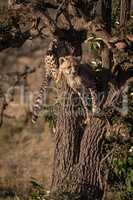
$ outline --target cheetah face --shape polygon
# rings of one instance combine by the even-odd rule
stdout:
[[[75,76],[77,73],[79,66],[79,62],[77,58],[75,57],[69,56],[65,56],[67,57],[61,57],[59,60],[60,68],[62,69],[63,73],[63,74],[68,75]]]

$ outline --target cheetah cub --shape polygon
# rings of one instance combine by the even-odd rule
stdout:
[[[87,116],[87,119],[89,119],[89,114],[88,110],[87,105],[88,104],[86,98],[83,98],[82,93],[85,91],[89,92],[91,94],[92,102],[92,111],[93,115],[99,115],[100,111],[100,108],[98,107],[97,98],[97,93],[95,81],[92,77],[91,73],[90,73],[88,65],[84,64],[80,64],[80,58],[71,56],[67,56],[63,57],[60,57],[59,62],[59,70],[56,82],[58,82],[64,77],[68,84],[70,88],[72,88],[74,92],[78,94],[81,100]]]

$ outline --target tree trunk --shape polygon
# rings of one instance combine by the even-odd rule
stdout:
[[[81,190],[81,199],[86,199],[90,200],[94,199],[102,199],[103,192],[102,190],[103,188],[100,181],[99,173],[100,169],[101,151],[101,147],[105,132],[106,131],[105,126],[104,120],[101,120],[97,118],[91,118],[90,121],[87,126],[83,136],[80,148],[80,157],[79,162],[80,172],[80,179],[79,186]]]
[[[101,155],[101,146],[106,129],[105,128],[105,124],[104,120],[101,120],[97,118],[90,118],[89,124],[85,127],[83,122],[84,119],[83,114],[77,111],[79,106],[76,106],[77,97],[76,98],[71,90],[66,86],[62,88],[62,91],[65,91],[64,97],[65,97],[59,110],[55,136],[56,140],[54,159],[54,165],[52,183],[52,191],[58,191],[74,193],[80,194],[80,199],[85,200],[94,200],[98,199],[98,200],[102,199],[103,192],[100,183],[100,179],[99,175]],[[77,105],[81,105],[77,101]]]
[[[62,103],[59,107],[59,109],[56,127],[55,140],[55,150],[54,155],[52,183],[51,190],[54,191],[58,191],[74,193],[79,194],[79,200],[101,200],[103,195],[103,188],[101,184],[101,177],[99,176],[101,156],[101,151],[102,143],[104,139],[104,135],[106,131],[106,125],[105,120],[98,118],[90,117],[90,122],[85,127],[84,122],[84,116],[80,113],[78,113],[79,108],[81,108],[79,99],[75,97],[72,90],[68,88],[65,82],[61,87],[61,92],[65,91]],[[106,68],[108,69],[111,67],[109,66]],[[105,5],[107,9],[107,4],[105,4]]]
[[[82,118],[83,118],[78,111],[76,112],[77,107],[79,102],[76,103],[77,98],[75,97],[74,99],[74,95],[71,89],[69,89],[65,82],[63,85],[62,83],[62,87],[60,92],[62,92],[63,98],[62,104],[59,106],[57,123],[56,126],[55,143],[56,143],[55,147],[54,160],[54,165],[52,183],[52,190],[57,190],[61,188],[64,190],[67,186],[67,183],[64,182],[68,179],[69,179],[70,172],[78,162],[79,158],[80,150],[80,144],[82,136],[84,132],[84,128],[82,122]]]
[[[101,19],[105,26],[106,31],[110,34],[111,34],[111,30],[112,14],[112,0],[99,0],[99,4],[97,12],[98,17]],[[102,66],[105,70],[104,74],[104,78],[105,88],[104,89],[106,90],[107,83],[110,78],[111,62],[112,53],[111,52],[105,44],[104,47],[102,50],[101,54],[102,62]]]
[[[109,33],[111,33],[111,27],[112,17],[111,19],[112,15],[112,0],[100,0],[99,3],[98,9],[99,8],[97,11],[99,13],[97,13],[98,15],[101,19],[105,26],[106,31]],[[107,70],[106,71],[104,78],[106,84],[109,79],[109,74],[111,66],[111,53],[107,46],[105,44],[101,54],[102,60],[102,67]]]
[[[129,19],[130,15],[130,11],[131,1],[129,0],[121,0],[120,11],[120,28],[121,38],[125,37],[124,36],[124,32],[125,34],[127,20]]]

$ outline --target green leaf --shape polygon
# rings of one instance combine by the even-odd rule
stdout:
[[[132,157],[128,157],[128,162],[130,166],[133,166],[133,158]]]
[[[30,180],[31,183],[34,188],[38,188],[43,189],[43,186],[42,185],[38,183],[36,179],[32,178],[31,182]]]

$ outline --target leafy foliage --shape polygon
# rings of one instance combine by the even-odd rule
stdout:
[[[108,184],[110,189],[114,194],[115,198],[119,199],[120,200],[127,200],[125,199],[131,200],[133,196],[133,168],[132,170],[133,162],[133,147],[131,144],[127,143],[120,144],[116,143],[106,143],[104,147],[104,152],[105,150],[107,155],[110,152],[112,152],[106,161],[106,168],[109,169],[108,180]]]
[[[45,191],[45,190],[41,184],[39,183],[38,182],[36,179],[32,178],[31,182],[32,186],[32,190],[33,190],[30,195],[30,198],[33,200],[76,200],[80,197],[79,196],[78,194],[74,194],[67,192],[57,191],[59,192],[50,193],[50,191]]]
[[[31,182],[32,186],[32,191],[30,195],[32,200],[43,200],[47,194],[44,190],[43,186],[39,183],[38,182],[35,178],[32,178]]]

